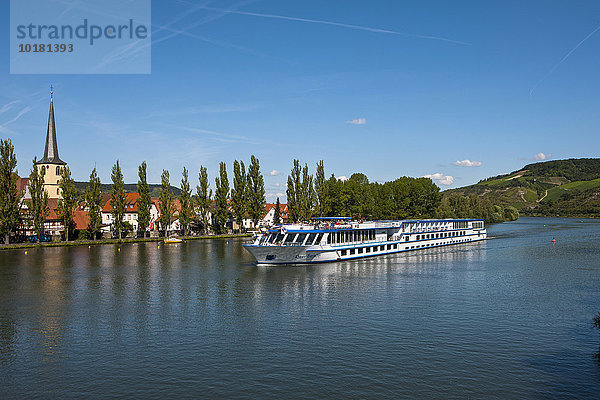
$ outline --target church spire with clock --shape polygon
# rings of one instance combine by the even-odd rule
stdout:
[[[51,86],[51,93],[50,107],[44,155],[37,163],[38,168],[44,169],[44,186],[48,194],[48,198],[60,198],[59,181],[60,180],[61,168],[67,164],[60,159],[58,151],[53,102],[53,89]]]

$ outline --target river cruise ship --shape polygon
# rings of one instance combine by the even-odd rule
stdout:
[[[289,265],[339,261],[391,254],[483,240],[487,238],[484,221],[476,219],[436,219],[381,221],[354,221],[349,217],[326,218],[315,218],[311,223],[295,224],[286,224],[257,234],[252,242],[243,246],[256,258],[258,265]]]

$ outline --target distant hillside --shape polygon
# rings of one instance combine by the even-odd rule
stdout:
[[[149,184],[149,188],[151,193],[151,197],[158,197],[160,193],[161,188],[161,184]],[[124,186],[125,192],[133,193],[137,191],[137,184],[125,184]],[[75,182],[75,186],[78,190],[83,191],[86,189],[89,183],[87,182]],[[102,193],[110,193],[111,189],[111,184],[102,184],[101,189]],[[178,196],[182,191],[178,188],[171,185],[171,192]]]
[[[586,159],[555,160],[526,165],[523,169],[507,174],[485,179],[474,185],[456,189],[449,190],[443,193],[455,193],[463,195],[476,195],[500,205],[515,207],[523,215],[589,217],[600,217],[600,159]]]

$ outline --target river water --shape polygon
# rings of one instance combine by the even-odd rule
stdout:
[[[597,398],[600,391],[599,331],[592,328],[592,318],[600,309],[600,221],[532,218],[522,218],[515,222],[488,226],[489,241],[354,261],[301,267],[256,267],[237,239],[196,241],[175,245],[139,244],[91,246],[0,251],[0,398],[8,398],[486,398]]]

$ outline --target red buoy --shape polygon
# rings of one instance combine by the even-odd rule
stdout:
[[[556,241],[555,237],[553,237],[552,242],[555,243]]]

